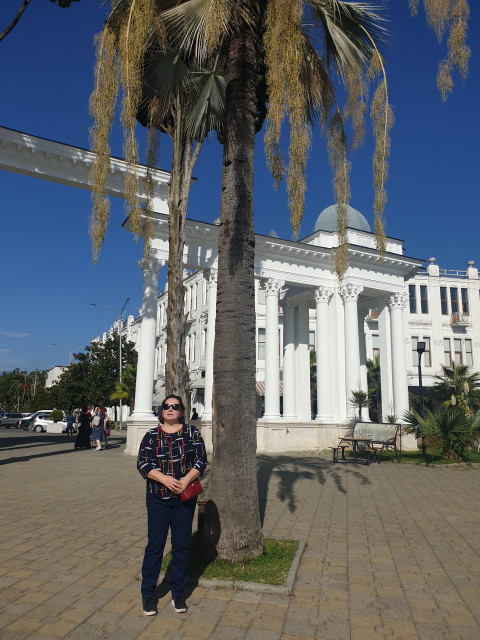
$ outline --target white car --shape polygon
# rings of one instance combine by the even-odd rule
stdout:
[[[53,424],[53,422],[50,418],[52,411],[51,410],[47,411],[43,411],[38,414],[29,426],[29,430],[34,431],[39,433],[43,431],[47,431],[47,426]],[[65,432],[67,427],[66,422],[62,420],[56,423],[62,426],[62,432]]]

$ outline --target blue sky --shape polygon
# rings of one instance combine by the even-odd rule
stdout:
[[[0,170],[0,203],[2,214],[0,253],[1,280],[0,345],[0,370],[45,368],[68,363],[70,351],[79,351],[113,322],[114,314],[91,306],[90,301],[119,310],[128,296],[130,308],[141,306],[142,278],[138,263],[143,250],[121,226],[124,216],[123,203],[113,198],[111,223],[98,265],[93,268],[88,228],[91,205],[89,192]],[[480,102],[480,6],[472,0],[468,43],[472,49],[469,77],[465,84],[458,78],[447,104],[442,103],[435,85],[437,65],[445,50],[428,27],[422,11],[416,19],[410,19],[407,0],[392,0],[381,4],[383,13],[390,20],[391,44],[385,52],[390,96],[395,112],[386,212],[387,235],[405,240],[406,255],[426,259],[433,255],[442,269],[465,269],[467,259],[480,264],[478,248],[480,225],[478,220],[480,121],[477,108]],[[107,7],[99,0],[83,0],[64,10],[46,0],[33,0],[18,25],[0,45],[1,77],[0,125],[88,149],[88,99],[93,86],[94,36],[101,28]],[[284,187],[274,194],[271,179],[265,168],[261,133],[257,138],[255,193],[255,231],[266,234],[273,228],[282,238],[292,238]],[[194,173],[197,179],[191,193],[189,217],[210,222],[219,215],[221,160],[221,148],[214,138],[204,146]],[[310,234],[319,213],[333,202],[331,179],[323,138],[316,132],[308,166],[308,185],[302,235]],[[369,132],[365,146],[352,157],[351,205],[362,212],[372,224],[373,194],[371,164],[372,140]],[[0,30],[15,16],[20,0],[6,0],[0,4]],[[117,124],[113,133],[112,154],[122,156],[121,134]],[[169,169],[168,144],[162,140],[161,166]]]

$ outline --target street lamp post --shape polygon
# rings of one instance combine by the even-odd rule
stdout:
[[[420,410],[420,414],[423,414],[424,405],[423,388],[422,380],[421,361],[422,356],[426,349],[426,342],[424,341],[417,342],[418,364],[418,372],[419,390]],[[422,457],[425,458],[425,444],[422,436]]]
[[[123,326],[123,315],[125,312],[125,308],[131,298],[127,298],[124,303],[120,312],[110,308],[94,303],[89,303],[93,306],[101,308],[106,309],[113,312],[117,317],[118,324],[119,346],[119,382],[122,383],[122,339],[121,330]],[[122,414],[123,410],[122,403],[122,399],[119,400],[120,424],[120,430],[124,429],[123,428],[123,418]]]

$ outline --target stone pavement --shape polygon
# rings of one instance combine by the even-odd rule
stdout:
[[[142,614],[138,580],[146,534],[143,482],[135,467],[135,459],[123,454],[124,436],[111,437],[113,448],[102,452],[73,450],[72,439],[64,435],[37,434],[0,429],[0,638],[4,640],[64,638],[70,640],[204,639],[295,640],[318,639],[367,640],[480,640],[480,529],[479,504],[480,468],[430,468],[409,464],[333,464],[327,454],[258,455],[261,512],[265,536],[296,538],[308,542],[291,596],[282,596],[197,586],[187,588],[188,613],[175,615],[165,585],[160,585],[159,615],[150,618]]]

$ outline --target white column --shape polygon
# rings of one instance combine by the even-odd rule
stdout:
[[[295,315],[295,308],[291,301],[287,299],[283,301],[284,306],[283,321],[283,420],[291,420],[297,419],[296,412],[295,377],[295,323],[294,319]]]
[[[316,311],[316,366],[317,388],[317,414],[315,419],[322,422],[331,421],[333,416],[332,405],[331,370],[330,353],[330,342],[331,338],[329,330],[329,303],[333,293],[333,289],[321,286],[315,291]]]
[[[378,322],[379,334],[380,356],[381,390],[381,405],[382,421],[386,421],[386,416],[393,413],[393,396],[392,375],[391,322],[389,308],[387,302],[384,300],[378,304],[379,312]]]
[[[360,388],[360,361],[357,300],[359,295],[363,290],[363,288],[352,284],[348,284],[341,287],[340,293],[344,301],[345,327],[345,371],[347,416],[353,416],[354,412],[349,400],[352,392]]]
[[[213,413],[213,363],[215,332],[216,303],[217,283],[217,270],[211,268],[208,283],[208,312],[205,355],[205,381],[204,404],[204,410],[202,416],[202,420],[211,420]]]
[[[391,339],[392,349],[392,366],[393,388],[394,413],[400,420],[403,416],[404,412],[408,410],[408,386],[406,360],[405,341],[403,313],[408,301],[408,296],[405,291],[398,293],[394,293],[390,298]]]
[[[295,308],[295,376],[296,400],[296,412],[298,420],[305,422],[310,422],[312,418],[311,413],[310,371],[309,338],[309,309],[308,304],[302,302]]]
[[[280,420],[280,391],[279,360],[279,340],[278,297],[284,282],[270,278],[265,282],[266,310],[265,337],[265,411],[263,417],[264,420]]]
[[[140,341],[138,355],[135,398],[135,410],[130,420],[137,421],[157,421],[152,411],[154,380],[157,316],[158,280],[160,270],[166,263],[151,257],[146,264],[143,260],[139,263],[144,275],[143,298],[141,313],[142,319],[140,333]]]

